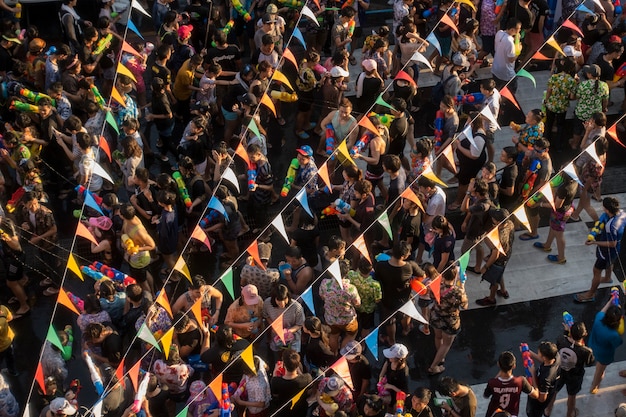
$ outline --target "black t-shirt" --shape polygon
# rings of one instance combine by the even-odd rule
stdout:
[[[239,48],[234,45],[227,45],[225,49],[213,48],[209,48],[204,59],[204,63],[210,62],[220,64],[223,71],[228,71],[237,72],[237,61],[241,61],[241,54]],[[232,75],[231,77],[219,77],[220,80],[233,79]]]
[[[549,14],[549,6],[545,0],[534,0],[530,2],[529,7],[533,16],[534,22],[531,31],[533,33],[539,33],[539,21],[542,16],[547,18]]]
[[[13,70],[13,65],[12,56],[10,52],[6,49],[4,47],[0,47],[0,72],[9,72]]]
[[[615,71],[612,64],[608,62],[604,59],[605,53],[602,53],[596,60],[595,64],[599,66],[601,71],[600,76],[600,80],[605,81],[612,81],[614,76]]]
[[[389,136],[390,138],[387,153],[393,155],[401,155],[404,151],[406,143],[407,136],[409,132],[409,128],[410,120],[406,117],[401,117],[393,120],[390,126],[389,131]]]
[[[201,349],[202,341],[202,334],[198,328],[196,328],[190,331],[182,333],[177,333],[178,343],[180,347],[187,346],[193,348],[189,355],[199,354]]]
[[[561,334],[557,340],[557,347],[559,350],[559,354],[561,361],[561,373],[562,377],[569,378],[581,377],[584,375],[586,366],[590,366],[596,361],[592,350],[588,347],[583,345],[573,344],[568,338]]]
[[[156,115],[167,115],[172,114],[171,106],[168,98],[166,94],[162,94],[159,96],[154,94],[152,98],[152,113]],[[162,119],[164,118],[154,119],[154,124],[158,130],[167,130],[173,121],[173,118]]]
[[[507,188],[514,187],[516,180],[518,176],[518,167],[515,163],[504,168],[502,172],[502,176],[500,180],[499,187],[498,201],[499,201],[501,207],[509,209],[515,205],[517,201],[517,193],[515,189],[512,196],[503,195],[502,190],[503,188]]]
[[[409,300],[411,293],[410,281],[412,276],[417,276],[419,272],[417,263],[409,261],[400,267],[391,265],[388,261],[384,261],[377,264],[375,268],[375,278],[381,283],[382,295],[382,304],[389,309],[395,309],[399,308]]]
[[[330,367],[334,363],[336,358],[330,348],[322,343],[320,338],[311,338],[309,342],[306,347],[306,356],[307,360],[313,367],[318,368],[323,368]]]
[[[491,202],[487,197],[485,199],[479,200],[469,207],[470,218],[469,219],[466,231],[466,237],[470,239],[476,238],[486,233],[485,226],[489,217],[488,212],[491,207]]]
[[[161,391],[156,396],[152,397],[147,396],[148,400],[149,408],[151,416],[156,417],[170,417],[167,408],[166,403],[169,398],[169,392],[167,389],[161,388]]]
[[[161,78],[164,82],[165,86],[171,84],[171,71],[166,67],[159,64],[159,63],[155,62],[151,67],[151,71],[152,79],[157,78],[155,77]]]
[[[297,246],[301,249],[303,257],[305,258],[308,265],[314,268],[319,263],[318,258],[318,249],[315,243],[317,238],[321,235],[318,227],[315,227],[310,230],[305,230],[301,228],[298,228],[292,233],[291,238],[296,242]]]
[[[527,31],[532,30],[534,22],[534,17],[531,11],[527,8],[520,6],[518,0],[510,0],[508,8],[508,18],[515,17],[521,22],[522,26],[522,30]]]
[[[413,238],[411,244],[412,250],[416,249],[420,233],[421,219],[421,215],[419,211],[418,211],[417,215],[413,216],[408,212],[405,212],[403,208],[399,214],[401,219],[399,234],[400,241],[405,241],[409,238]]]
[[[122,352],[123,349],[121,336],[115,331],[104,339],[101,345],[102,349],[102,355],[108,359],[110,363],[116,364],[119,363],[122,358],[123,353]]]
[[[454,233],[446,236],[436,237],[433,244],[434,248],[433,255],[433,266],[438,267],[441,261],[442,256],[445,252],[449,254],[448,261],[455,260],[454,248],[456,239]]]
[[[288,405],[284,407],[276,414],[272,413],[277,410],[292,399],[297,394],[303,389],[311,383],[312,379],[311,375],[307,373],[290,380],[283,379],[282,377],[272,377],[270,383],[272,397],[271,406],[272,414],[276,417],[280,417],[303,416],[307,414],[307,404],[306,395],[302,395],[299,400],[291,409]]]
[[[556,197],[564,200],[563,204],[556,212],[565,213],[570,208],[575,197],[578,186],[577,181],[572,181],[568,184],[564,183],[556,190]]]
[[[560,376],[560,358],[558,355],[553,365],[535,364],[536,370],[536,375],[537,387],[540,393],[547,393],[548,395],[546,401],[542,403],[535,399],[528,397],[528,406],[540,408],[544,407],[549,404],[556,393],[556,385]]]
[[[202,362],[211,365],[213,376],[223,372],[223,380],[228,383],[233,382],[240,383],[244,370],[248,368],[240,357],[241,352],[249,346],[249,342],[244,339],[236,340],[230,350],[225,349],[216,343],[208,350],[201,354],[201,358]],[[224,369],[228,366],[228,369]]]
[[[361,355],[359,361],[357,362],[348,361],[348,365],[350,373],[354,386],[356,393],[360,392],[361,385],[364,379],[368,381],[372,378],[372,371],[371,366],[369,362],[365,356]]]

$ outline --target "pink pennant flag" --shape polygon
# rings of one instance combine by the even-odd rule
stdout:
[[[283,344],[284,345],[286,345],[285,341],[283,323],[283,314],[280,314],[276,319],[272,321],[271,326],[274,331],[278,336]]]
[[[366,245],[363,235],[362,234],[357,237],[353,243],[354,247],[368,260],[369,260],[371,264],[371,258]]]
[[[191,233],[191,238],[193,238],[205,244],[205,245],[211,253],[211,250],[212,252],[210,241],[208,237],[202,228],[198,225],[196,225],[196,226],[192,234]]]
[[[452,20],[446,13],[441,19],[440,21],[441,23],[446,25],[453,29],[457,34],[458,36],[459,32],[459,31],[456,25]]]
[[[563,20],[562,26],[570,29],[573,30],[579,34],[580,34],[581,37],[584,37],[584,35],[580,28],[575,24],[569,20],[565,20],[564,22]]]
[[[506,256],[506,254],[502,246],[499,238],[499,234],[498,227],[496,227],[490,231],[486,236],[492,244],[502,255]]]
[[[122,51],[127,52],[140,58],[142,58],[141,54],[132,47],[128,42],[124,41],[122,44]]]
[[[339,376],[343,379],[350,389],[354,389],[354,387],[350,372],[348,363],[346,358],[347,357],[343,356],[337,360],[331,367],[335,372]]]
[[[520,110],[521,110],[520,106],[517,100],[507,87],[504,87],[500,92],[501,96],[505,97],[508,100]]]
[[[98,241],[96,239],[93,235],[82,222],[79,221],[77,226],[76,235],[80,236],[87,239],[96,245],[98,245]]]

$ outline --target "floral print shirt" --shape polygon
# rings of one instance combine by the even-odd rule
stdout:
[[[544,130],[544,126],[543,122],[540,122],[536,125],[523,125],[519,132],[519,143],[527,147],[534,144],[536,140],[543,137]]]
[[[194,369],[189,365],[184,363],[173,365],[168,365],[160,359],[157,359],[153,366],[153,371],[160,383],[167,385],[171,394],[178,394],[186,390],[189,377],[193,375]]]
[[[307,192],[312,192],[317,190],[317,178],[318,170],[312,157],[309,164],[305,166],[301,165],[296,174],[293,184],[295,185],[302,186],[306,185]]]
[[[546,109],[554,113],[565,113],[569,107],[570,95],[576,90],[576,80],[570,75],[564,72],[552,75],[548,81],[548,87],[551,91],[550,95],[545,101]]]
[[[355,309],[363,313],[372,313],[375,311],[377,303],[382,299],[382,290],[379,282],[373,279],[372,275],[363,276],[357,271],[351,271],[348,272],[348,279],[357,290],[361,300],[361,305]]]
[[[578,84],[576,91],[576,96],[578,100],[575,110],[575,114],[578,119],[584,121],[588,120],[595,112],[601,112],[603,108],[602,104],[603,100],[608,100],[609,96],[609,88],[607,82],[596,80],[585,80]],[[596,81],[598,83],[598,87],[596,91]]]
[[[334,276],[323,280],[320,287],[319,294],[324,301],[324,317],[327,325],[346,325],[353,321],[356,317],[356,311],[354,306],[361,303],[360,295],[355,286],[347,279],[342,279],[342,289]]]
[[[459,331],[461,326],[460,319],[460,309],[468,307],[468,299],[465,291],[461,288],[455,285],[449,286],[442,282],[440,290],[440,303],[435,303],[431,315],[431,323],[435,328],[443,330],[445,333],[452,334]]]
[[[480,32],[482,36],[494,36],[497,32],[498,28],[494,21],[497,16],[495,12],[496,2],[493,0],[482,0],[480,23],[479,21]]]

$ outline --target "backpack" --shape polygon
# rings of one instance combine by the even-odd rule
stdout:
[[[431,91],[433,104],[438,106],[441,101],[445,95],[445,86],[451,79],[455,77],[455,75],[451,75],[444,80],[442,79],[434,86],[433,86]]]

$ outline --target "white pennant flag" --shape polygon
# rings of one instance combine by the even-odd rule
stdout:
[[[343,285],[342,280],[341,271],[339,263],[339,260],[335,260],[328,268],[328,272],[336,279],[339,284],[339,285],[343,290]]]
[[[428,321],[420,314],[416,308],[414,303],[410,300],[409,300],[398,310],[408,316],[409,316],[418,321],[427,325],[428,325]]]
[[[573,180],[577,181],[581,186],[585,186],[584,185],[577,176],[575,168],[572,162],[570,162],[567,166],[563,168],[563,172],[570,176]]]
[[[519,207],[513,212],[513,213],[520,223],[531,233],[531,229],[529,221],[523,205]]]
[[[103,169],[101,165],[94,161],[93,174],[97,175],[113,184],[114,184],[114,182],[110,175]]]
[[[481,110],[480,114],[481,114],[488,118],[492,124],[493,124],[498,128],[496,129],[500,129],[500,126],[497,121],[495,117],[489,107],[490,106],[486,106]]]
[[[550,204],[555,211],[553,192],[552,194],[552,191],[551,186],[549,182],[547,182],[540,190],[544,197]]]
[[[473,137],[472,128],[471,124],[467,125],[461,133],[461,135],[465,136],[473,147],[478,150],[478,148]]]
[[[420,52],[416,51],[411,58],[411,60],[423,63],[424,64],[432,71],[433,71],[433,69],[428,59],[425,58]]]
[[[222,175],[223,178],[233,184],[239,193],[240,193],[239,183],[235,174],[233,170],[229,167],[227,167],[224,171]]]
[[[280,213],[276,216],[276,217],[271,223],[271,224],[280,234],[285,240],[290,245],[290,241],[286,231],[282,217]]]
[[[590,144],[586,149],[585,147],[585,152],[589,154],[597,163],[601,165],[602,163],[598,155],[597,154],[595,147],[595,140],[594,142]]]
[[[301,10],[301,14],[307,17],[318,26],[319,26],[319,23],[315,15],[311,9],[307,6],[305,4]]]
[[[94,406],[92,412],[94,417],[102,417],[102,410],[103,404],[102,399],[99,399],[97,403]]]
[[[602,4],[600,0],[593,0],[594,5],[598,7],[602,12],[606,12],[606,11]]]
[[[148,17],[151,17],[141,5],[138,1],[139,0],[132,0],[131,4],[132,8],[134,8],[140,12]]]

